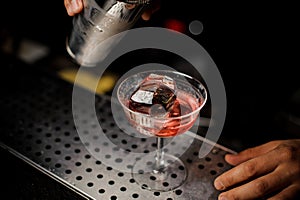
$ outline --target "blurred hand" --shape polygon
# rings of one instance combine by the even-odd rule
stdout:
[[[79,13],[83,10],[83,0],[64,0],[64,4],[67,12],[69,16],[73,16]],[[160,0],[152,0],[152,1],[150,5],[149,9],[146,9],[142,15],[143,16],[141,16],[143,20],[149,20],[152,14],[158,10],[159,10],[160,6]],[[133,5],[132,9],[134,7]]]
[[[224,192],[219,195],[219,200],[240,200],[255,199],[264,197],[270,200],[283,200],[300,199],[300,142],[299,138],[294,140],[284,140],[272,141],[256,147],[245,150],[236,155],[226,155],[225,160],[234,167],[216,178],[214,182],[215,188]]]

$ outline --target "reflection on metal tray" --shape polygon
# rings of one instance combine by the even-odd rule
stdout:
[[[19,80],[22,84],[0,99],[1,119],[3,123],[1,127],[1,146],[27,162],[73,190],[89,199],[118,199],[122,200],[135,199],[161,199],[165,200],[186,199],[217,199],[218,193],[213,186],[213,180],[221,173],[231,168],[224,160],[224,155],[231,151],[219,145],[214,146],[211,152],[205,157],[200,159],[197,154],[204,140],[198,135],[191,132],[180,137],[190,138],[190,144],[184,153],[179,157],[186,165],[188,172],[186,183],[173,191],[165,192],[153,192],[140,188],[131,177],[130,173],[114,167],[120,165],[125,166],[121,158],[117,157],[115,153],[120,148],[125,149],[129,152],[153,151],[156,147],[154,138],[135,137],[132,135],[124,134],[115,122],[112,115],[110,98],[105,96],[96,96],[95,105],[97,116],[97,121],[91,118],[89,111],[80,110],[78,115],[80,123],[74,124],[72,109],[72,85],[55,78],[41,76],[34,80],[28,80],[24,77]],[[95,123],[99,123],[103,129],[106,137],[111,143],[103,142],[103,138],[95,130]],[[78,134],[77,129],[91,139],[88,143]],[[180,146],[181,144],[170,141],[170,145]],[[116,163],[110,166],[106,163]],[[82,92],[90,92],[83,89]],[[205,141],[205,145],[211,145]]]

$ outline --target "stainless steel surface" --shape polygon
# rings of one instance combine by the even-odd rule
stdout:
[[[94,121],[88,119],[89,114],[84,109],[80,112],[87,118],[82,118],[81,123],[75,127],[72,112],[72,86],[66,82],[41,76],[38,81],[27,82],[22,86],[16,87],[14,91],[0,99],[0,105],[2,112],[1,119],[4,123],[1,127],[1,146],[12,151],[16,155],[50,176],[90,199],[118,199],[122,200],[135,199],[161,199],[165,200],[186,199],[217,199],[218,192],[213,188],[213,181],[216,176],[230,168],[223,159],[224,155],[231,150],[217,144],[205,158],[198,158],[199,147],[204,143],[202,137],[191,132],[182,136],[193,139],[186,151],[180,158],[186,165],[188,172],[188,177],[186,183],[173,191],[167,192],[152,192],[141,188],[133,180],[130,173],[120,171],[105,163],[109,160],[121,165],[123,164],[120,158],[116,157],[114,152],[119,150],[113,146],[102,141],[98,134],[94,132]],[[129,135],[123,134],[121,129],[117,126],[112,116],[110,98],[106,96],[97,96],[95,105],[99,122],[103,128],[108,139],[114,144],[130,152],[136,152],[155,149],[154,138],[137,138]],[[94,140],[90,143],[82,142],[75,128],[82,129],[84,133]],[[100,154],[101,160],[95,158],[86,147],[92,147],[94,152]],[[174,144],[175,147],[181,148],[181,144]],[[212,145],[208,142],[204,142],[207,146]]]

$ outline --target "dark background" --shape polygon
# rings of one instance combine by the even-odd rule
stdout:
[[[292,96],[300,87],[298,76],[299,60],[298,62],[299,44],[298,34],[299,14],[296,10],[297,6],[290,3],[258,3],[254,1],[250,3],[234,3],[211,1],[189,1],[163,0],[159,11],[152,15],[150,21],[139,21],[135,26],[152,26],[165,27],[167,19],[175,19],[184,23],[186,28],[184,32],[202,45],[211,56],[219,69],[225,84],[228,103],[228,111],[223,135],[234,138],[238,137],[244,139],[246,135],[251,137],[247,137],[245,145],[251,146],[264,141],[281,137],[286,137],[287,133],[285,121],[281,117],[282,112],[291,112],[287,109],[295,111],[295,107],[289,108]],[[2,3],[1,22],[1,43],[8,37],[13,37],[16,50],[18,46],[18,41],[24,38],[28,38],[46,45],[51,49],[50,54],[39,68],[46,68],[55,55],[59,55],[69,59],[65,49],[65,40],[72,26],[72,17],[67,16],[63,1],[43,1],[31,0],[18,2],[7,1]],[[203,32],[199,35],[194,35],[189,32],[188,25],[192,20],[200,20],[203,24]],[[125,65],[109,68],[117,73],[127,70]],[[160,54],[154,54],[153,59],[161,59]]]
[[[227,95],[227,116],[220,142],[225,145],[237,151],[275,139],[299,138],[300,132],[299,127],[289,121],[289,115],[299,117],[299,103],[294,96],[300,87],[299,74],[299,14],[296,4],[279,2],[264,3],[251,1],[234,3],[213,1],[191,1],[162,0],[161,9],[153,15],[150,21],[139,21],[135,26],[157,26],[164,27],[167,19],[175,19],[182,22],[187,26],[192,20],[198,20],[202,22],[204,27],[203,32],[199,35],[192,35],[187,29],[183,32],[200,43],[211,56],[220,71],[224,82]],[[50,48],[50,54],[43,60],[37,63],[39,69],[52,70],[52,60],[57,56],[64,57],[67,61],[70,60],[65,49],[65,40],[72,26],[71,18],[67,14],[62,0],[52,1],[27,0],[18,2],[8,1],[1,3],[0,22],[0,45],[5,44],[9,38],[13,40],[13,51],[9,53],[10,59],[18,59],[13,55],[17,52],[19,43],[23,38],[28,38],[43,44]],[[1,78],[6,80],[8,86],[14,77],[7,77],[2,73]],[[121,69],[109,68],[116,73],[126,71],[126,65]],[[159,60],[159,54],[153,53],[154,57]],[[1,68],[8,67],[2,63]],[[57,66],[53,66],[54,72]],[[1,53],[6,55],[6,51]]]

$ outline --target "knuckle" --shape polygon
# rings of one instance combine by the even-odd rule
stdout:
[[[269,186],[268,182],[267,182],[263,180],[260,180],[256,182],[255,185],[255,193],[259,195],[263,195],[264,194],[268,191],[269,187]]]
[[[295,148],[292,146],[282,144],[282,145],[279,146],[280,154],[281,157],[285,160],[293,160],[295,156]]]
[[[250,163],[246,163],[243,168],[243,174],[247,177],[245,178],[250,178],[256,175],[257,168],[255,167],[257,166],[255,162],[248,162]]]

